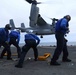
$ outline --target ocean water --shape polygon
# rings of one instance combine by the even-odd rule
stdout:
[[[37,46],[56,46],[56,42],[42,42]],[[70,46],[76,46],[76,42],[68,42],[67,45]],[[23,46],[24,44],[25,43],[20,43],[20,46]]]

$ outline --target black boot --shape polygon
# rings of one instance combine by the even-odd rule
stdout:
[[[59,63],[55,61],[56,62],[51,61],[50,64],[51,65],[59,66],[60,64]]]
[[[7,58],[7,60],[12,60],[12,58]]]
[[[22,66],[17,64],[17,65],[14,66],[17,68],[22,68]]]
[[[63,62],[71,62],[71,60],[67,58],[68,59],[62,59]]]

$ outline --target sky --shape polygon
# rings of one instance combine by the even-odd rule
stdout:
[[[75,29],[76,25],[75,27],[76,21],[75,22],[76,18],[76,9],[75,4],[76,6],[76,0],[36,0],[43,3],[36,6],[38,6],[40,11],[39,12],[44,19],[45,19],[47,23],[51,24],[51,22],[50,18],[57,18],[59,19],[68,14],[69,15],[71,16],[71,21],[69,23],[70,32],[67,36],[66,38],[67,38],[69,42],[76,42],[76,27]],[[8,22],[9,24],[9,19],[13,19],[16,25],[16,27],[19,27],[21,23],[25,23],[25,27],[29,27],[29,18],[31,6],[32,5],[28,3],[24,0],[0,0],[0,27],[4,27]],[[47,36],[42,36],[44,37],[39,39],[41,39],[41,42],[50,42],[48,41],[53,42],[57,41],[56,40],[54,35],[45,35]],[[24,34],[26,33],[22,33],[21,35],[21,39],[20,41],[21,43],[24,42]]]

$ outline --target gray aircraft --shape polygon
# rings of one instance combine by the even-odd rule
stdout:
[[[10,19],[10,24],[12,25],[12,29],[20,29],[22,33],[23,32],[30,33],[30,32],[36,34],[37,35],[41,35],[41,38],[43,38],[43,35],[48,35],[55,34],[55,25],[58,20],[58,19],[53,18],[49,18],[52,20],[52,24],[48,24],[41,16],[39,12],[39,7],[37,7],[37,4],[40,4],[40,2],[38,2],[35,0],[26,0],[30,5],[31,3],[31,7],[29,21],[29,26],[31,27],[27,28],[25,27],[24,23],[21,23],[21,27],[15,27],[15,25],[13,19]]]

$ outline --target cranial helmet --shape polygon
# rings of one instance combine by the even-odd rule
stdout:
[[[6,29],[10,30],[11,28],[10,24],[6,24],[5,27]]]
[[[71,20],[71,16],[70,15],[67,15],[63,17],[66,18],[69,22]]]

